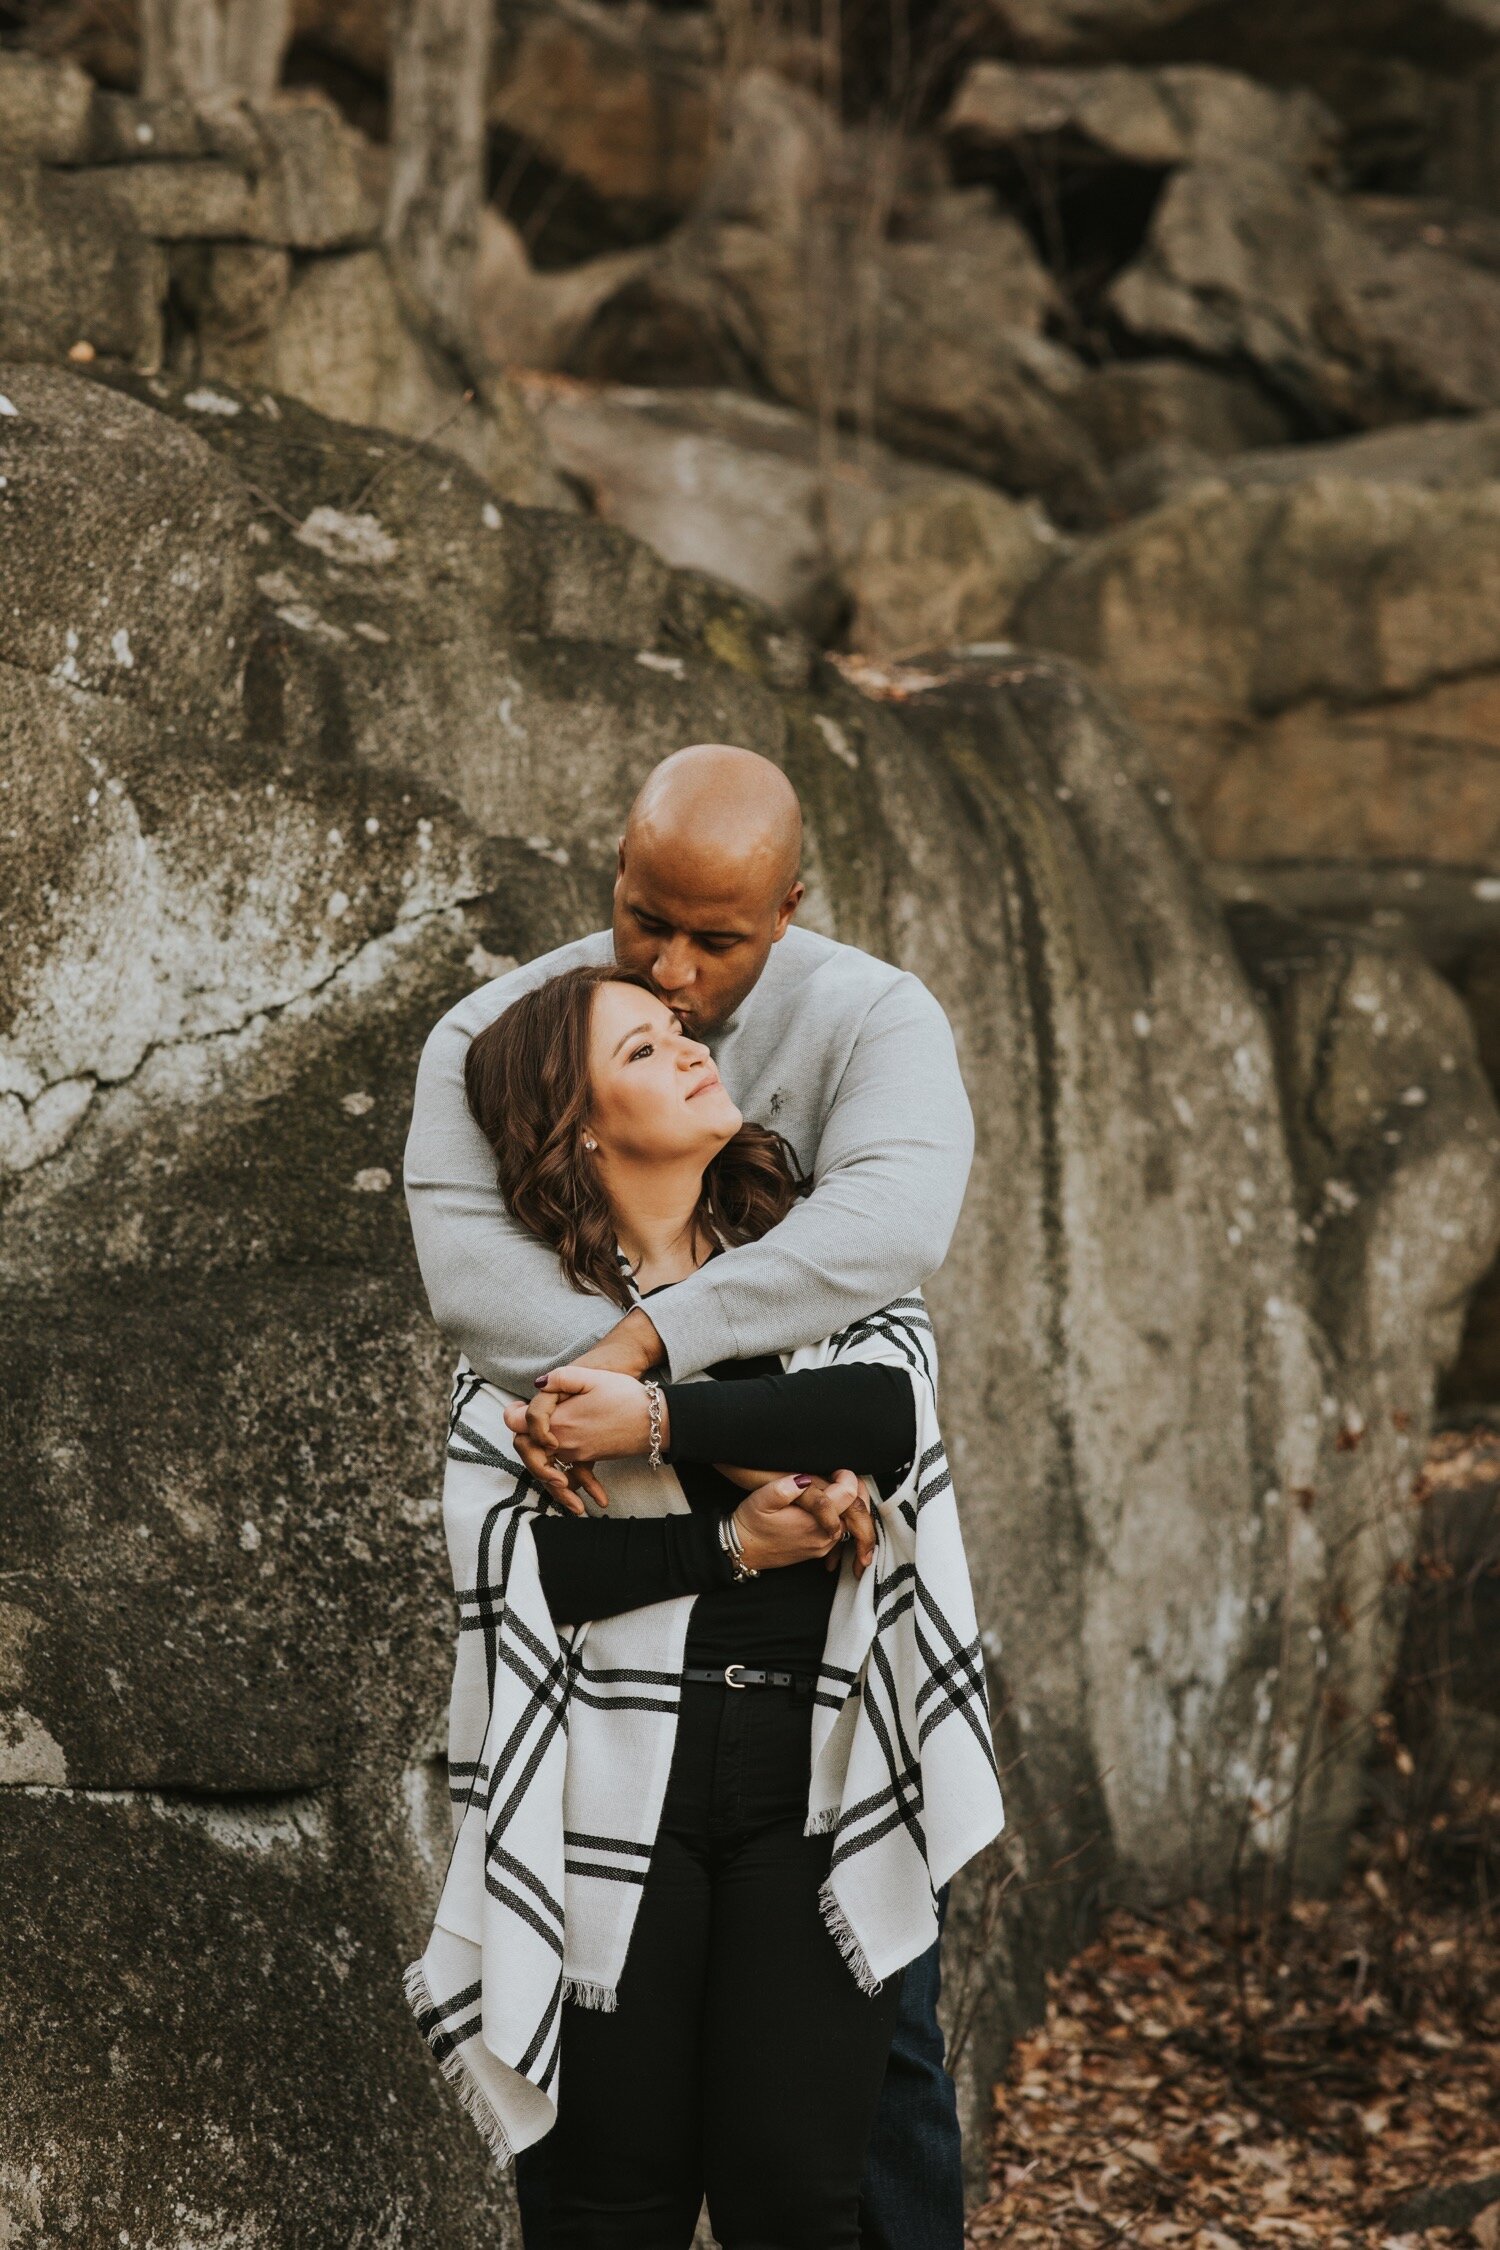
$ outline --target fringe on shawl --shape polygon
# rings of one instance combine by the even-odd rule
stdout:
[[[586,2010],[612,2013],[618,2011],[617,1989],[602,1984],[565,1978],[562,1987],[563,1998]]]
[[[804,1827],[804,1835],[810,1836],[826,1832],[836,1827],[840,1814],[840,1808],[835,1804],[817,1812],[809,1814]]]
[[[824,1922],[861,1991],[872,1997],[882,1989],[883,1980],[875,1978],[860,1942],[834,1895],[830,1878],[820,1887],[819,1900]]]
[[[498,2166],[510,2167],[515,2155],[502,2125],[487,2097],[467,2066],[459,2049],[453,2048],[444,2056],[433,2055],[443,2076],[456,2088],[463,2108],[486,2143]],[[403,1979],[404,1995],[417,2018],[420,2031],[422,2014],[436,2011],[421,1959],[409,1964]]]

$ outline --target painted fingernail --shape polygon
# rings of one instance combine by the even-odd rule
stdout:
[[[797,1475],[791,1480],[799,1488],[804,1488],[810,1485],[814,1480],[811,1475]]]

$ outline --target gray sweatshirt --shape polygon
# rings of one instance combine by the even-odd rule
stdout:
[[[815,1181],[814,1191],[760,1241],[732,1249],[655,1300],[650,1312],[676,1378],[683,1379],[720,1360],[791,1350],[829,1335],[918,1285],[941,1264],[957,1221],[973,1151],[973,1125],[947,1018],[918,978],[794,924],[772,950],[762,976],[735,1014],[707,1043],[742,1115],[784,1134]],[[612,935],[601,931],[546,954],[466,996],[437,1023],[422,1053],[405,1161],[405,1188],[420,1266],[435,1319],[478,1372],[514,1392],[528,1392],[533,1377],[582,1353],[622,1317],[614,1304],[571,1287],[553,1250],[512,1220],[499,1194],[493,1153],[467,1107],[462,1068],[470,1039],[518,996],[564,968],[613,960]]]

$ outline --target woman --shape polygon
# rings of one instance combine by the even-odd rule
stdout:
[[[687,1385],[560,1370],[613,1434],[604,1482],[576,1471],[599,1513],[556,1517],[508,1449],[522,1408],[460,1367],[444,1511],[462,1615],[449,1733],[459,1832],[431,1943],[407,1982],[424,2034],[501,2159],[545,2137],[550,2239],[561,2250],[687,2250],[704,2192],[724,2250],[855,2250],[859,2183],[897,2002],[896,1972],[933,1940],[936,1890],[1002,1823],[971,1599],[933,1407],[925,1319],[915,1298],[781,1363],[735,1362]],[[800,1190],[783,1143],[741,1119],[707,1055],[640,979],[590,968],[568,972],[520,999],[472,1043],[466,1081],[512,1213],[554,1247],[573,1282],[629,1305],[778,1222]]]

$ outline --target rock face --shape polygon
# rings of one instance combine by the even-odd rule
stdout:
[[[1270,147],[1287,167],[1326,172],[1334,163],[1339,137],[1337,121],[1320,101],[1300,88],[1285,96],[1238,73],[1191,65],[1169,65],[1153,70],[1115,66],[1087,70],[1037,69],[985,60],[974,65],[961,84],[944,121],[944,130],[956,139],[1039,161],[1088,161],[1170,169],[1197,160],[1224,161],[1234,155],[1260,156]]]
[[[1315,0],[1270,0],[1247,16],[1223,22],[1222,13],[1201,0],[996,0],[994,20],[1002,35],[1021,53],[1048,60],[1149,53],[1167,37],[1224,50],[1267,66],[1291,52],[1323,45],[1348,50],[1413,47],[1453,65],[1480,54],[1499,27],[1493,0]]]
[[[1025,230],[983,190],[952,190],[915,199],[895,226],[891,204],[897,188],[879,149],[839,134],[821,105],[763,70],[738,80],[726,107],[724,152],[689,217],[656,258],[602,303],[565,362],[566,372],[643,384],[761,384],[789,406],[868,426],[890,443],[1021,490],[1046,492],[1063,511],[1086,512],[1097,500],[1101,472],[1090,442],[1068,407],[1085,374],[1075,355],[1042,331],[1061,301]]]
[[[338,418],[444,443],[509,499],[569,506],[514,390],[497,374],[467,404],[461,375],[411,325],[397,299],[379,241],[384,154],[344,122],[331,103],[304,90],[265,102],[143,101],[95,90],[76,68],[0,53],[0,356],[56,363],[75,350],[149,374],[159,371],[170,348],[175,371],[266,387]]]
[[[1249,158],[1189,165],[1171,177],[1153,216],[1144,254],[1111,286],[1109,304],[1131,332],[1155,345],[1170,343],[1213,359],[1246,359],[1291,401],[1338,424],[1373,424],[1439,412],[1471,411],[1500,405],[1500,274],[1422,236],[1392,244],[1361,211],[1359,199],[1342,200],[1277,163]]]
[[[1037,506],[1015,502],[981,482],[924,468],[875,443],[849,444],[803,415],[731,392],[649,391],[532,379],[525,388],[556,463],[585,487],[598,514],[648,542],[667,562],[709,574],[775,607],[814,635],[826,636],[846,617],[854,646],[877,654],[948,645],[1002,633],[1021,593],[1056,560],[1064,544]]]
[[[682,213],[699,193],[711,165],[718,111],[717,38],[698,12],[633,8],[627,16],[589,0],[569,0],[565,7],[539,9],[500,23],[490,117],[562,172],[584,182],[603,202],[638,212],[642,218]]]
[[[1003,1722],[1022,1886],[1004,1896],[1001,1860],[966,1877],[953,1915],[947,1988],[977,2167],[992,2066],[1077,1911],[1059,1861],[1145,1894],[1223,1877],[1249,1809],[1253,1841],[1284,1846],[1294,1783],[1303,1866],[1334,1866],[1360,1777],[1332,1729],[1383,1683],[1399,1619],[1386,1574],[1413,1531],[1403,1492],[1422,1450],[1433,1380],[1500,1227],[1500,1130],[1457,999],[1408,956],[1283,921],[1227,929],[1157,775],[1128,731],[1061,660],[989,657],[885,679],[887,700],[866,700],[773,615],[659,560],[612,526],[505,506],[451,459],[228,388],[211,411],[180,385],[121,389],[26,366],[0,370],[0,683],[10,918],[0,1011],[0,1327],[10,1503],[0,1537],[0,1837],[8,1918],[4,2047],[21,2064],[0,2130],[0,2202],[12,2241],[473,2245],[513,2242],[509,2200],[403,2014],[398,1975],[421,1938],[446,1851],[440,1745],[452,1633],[437,1502],[447,1351],[427,1323],[396,1185],[412,1069],[429,1021],[472,981],[604,918],[619,820],[647,768],[687,739],[739,739],[783,763],[808,807],[808,919],[916,969],[950,1010],[980,1125],[975,1181],[954,1252],[932,1292],[974,1576]]]
[[[1157,746],[1209,851],[1227,861],[1393,861],[1473,869],[1500,851],[1500,795],[1472,745],[1494,731],[1500,650],[1492,592],[1500,556],[1500,483],[1466,481],[1486,441],[1479,429],[1422,443],[1409,432],[1349,445],[1309,450],[1306,474],[1290,482],[1288,456],[1273,456],[1274,476],[1260,484],[1250,455],[1242,479],[1206,479],[1067,560],[1025,602],[1019,626],[1028,637],[1102,667]],[[1375,474],[1338,473],[1344,451]]]

